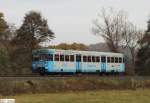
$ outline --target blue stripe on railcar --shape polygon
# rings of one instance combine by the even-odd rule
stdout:
[[[48,63],[47,67],[48,67],[47,71],[49,72],[52,72],[54,68],[53,69],[54,65],[54,62],[52,61],[48,61],[47,65]]]
[[[106,63],[103,63],[102,61],[101,66],[101,72],[106,72]]]
[[[81,62],[76,62],[76,72],[82,72],[82,67]]]

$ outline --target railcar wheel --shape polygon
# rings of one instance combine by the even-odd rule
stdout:
[[[45,68],[38,68],[38,71],[40,75],[44,76],[46,73],[46,72]]]
[[[121,76],[125,76],[125,74],[126,73],[122,72],[118,74]]]

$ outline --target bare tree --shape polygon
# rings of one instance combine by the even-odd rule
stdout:
[[[136,52],[140,44],[139,42],[140,42],[143,37],[144,34],[143,31],[137,29],[136,26],[135,26],[131,23],[129,23],[124,26],[124,30],[125,32],[122,36],[124,43],[123,44],[124,48],[128,48],[132,57],[130,58],[132,59],[131,62],[133,65],[135,62],[135,60]]]
[[[122,36],[124,33],[125,32],[124,27],[127,23],[128,22],[126,18],[127,18],[126,13],[123,11],[114,11],[114,9],[110,8],[107,12],[104,8],[101,10],[101,14],[99,14],[97,19],[93,22],[94,24],[94,28],[93,26],[92,30],[95,35],[99,35],[103,37],[109,47],[112,52],[119,52],[118,47],[119,49],[120,44],[122,44],[123,40]]]
[[[137,29],[135,25],[129,21],[127,17],[127,13],[126,12],[122,10],[116,11],[115,10],[111,8],[108,10],[107,10],[103,8],[101,11],[101,14],[99,14],[97,19],[93,21],[94,27],[92,29],[93,33],[96,35],[102,36],[107,44],[109,48],[112,52],[123,52],[119,50],[121,49],[126,50],[128,49],[128,53],[126,54],[128,57],[131,56],[131,61],[130,59],[128,63],[131,65],[132,64],[134,67],[135,61],[135,57],[136,53],[135,53],[137,48],[139,45],[138,41],[140,41],[143,36],[143,32]],[[131,63],[129,63],[130,61]]]
[[[102,36],[106,42],[112,52],[119,52],[120,47],[128,47],[133,49],[137,47],[138,45],[138,41],[143,37],[143,33],[139,30],[136,27],[136,26],[127,19],[127,14],[126,12],[122,10],[116,11],[115,10],[111,8],[108,10],[107,11],[103,8],[101,11],[101,14],[99,14],[97,19],[93,21],[94,27],[92,28],[92,32],[96,35]]]

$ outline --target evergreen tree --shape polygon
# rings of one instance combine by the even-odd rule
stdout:
[[[13,68],[16,68],[17,72],[18,70],[19,75],[25,75],[31,73],[31,69],[32,54],[32,50],[38,48],[40,43],[49,41],[54,38],[54,34],[49,28],[48,23],[47,25],[47,20],[43,18],[39,12],[31,11],[25,15],[23,23],[19,29],[17,31],[17,36],[12,40],[13,44],[15,44],[15,49],[12,54],[11,56],[11,60],[13,63]]]
[[[3,13],[0,13],[0,41],[2,42],[5,38],[6,31],[8,28],[7,22],[4,20],[4,16]]]
[[[43,18],[39,12],[31,11],[25,15],[23,23],[21,26],[17,31],[17,35],[15,39],[16,44],[22,45],[23,46],[27,49],[30,49],[31,50],[36,48],[39,44],[39,43],[49,41],[54,38],[54,34],[49,28],[48,23],[47,25],[47,20]]]
[[[141,48],[138,52],[137,57],[137,73],[139,74],[146,75],[150,75],[150,21],[149,19],[147,29],[143,38],[140,42],[141,44]]]

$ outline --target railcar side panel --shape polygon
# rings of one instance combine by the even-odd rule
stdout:
[[[100,67],[99,63],[92,63],[84,62],[86,63],[82,63],[83,71],[84,72],[99,72],[100,71]]]
[[[123,63],[121,63],[120,68],[120,72],[123,73],[125,72],[125,64]]]
[[[57,72],[55,73],[61,72],[59,73],[63,72],[61,73],[65,72],[67,73],[68,72],[75,73],[76,72],[75,63],[76,62],[54,62],[53,69],[52,73],[53,72]]]

